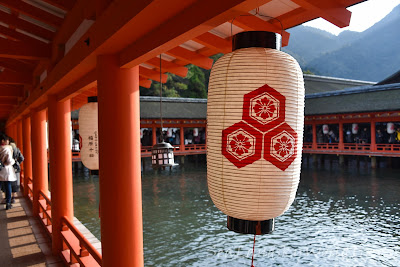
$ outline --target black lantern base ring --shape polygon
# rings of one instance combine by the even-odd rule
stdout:
[[[254,234],[258,235],[269,234],[273,232],[274,228],[274,219],[267,220],[263,221],[256,221],[244,220],[235,218],[228,216],[227,217],[227,227],[228,229],[237,233],[248,234]]]

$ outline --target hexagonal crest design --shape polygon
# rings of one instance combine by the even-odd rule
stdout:
[[[252,163],[261,158],[262,142],[262,134],[247,124],[243,122],[239,122],[229,127],[222,131],[222,154],[232,163],[237,167],[240,168]]]
[[[266,84],[265,85],[249,93],[244,95],[243,108],[243,120],[255,127],[261,131],[266,132],[283,122],[285,119],[285,97],[277,91],[271,87]]]
[[[264,158],[283,171],[287,169],[297,156],[297,133],[286,123],[282,123],[280,126],[265,134],[264,137]]]

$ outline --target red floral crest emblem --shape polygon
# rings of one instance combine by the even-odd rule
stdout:
[[[297,155],[296,147],[297,141],[297,133],[285,122],[285,97],[267,84],[257,89],[244,95],[243,104],[243,121],[236,123],[222,131],[222,154],[232,163],[239,168],[249,165],[261,158],[263,142],[264,144],[264,159],[270,162],[283,171],[293,162]]]

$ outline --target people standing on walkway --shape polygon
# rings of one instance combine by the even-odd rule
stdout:
[[[6,197],[6,210],[10,209],[12,208],[11,201],[11,197],[12,192],[11,183],[12,182],[16,181],[16,176],[14,170],[13,165],[15,162],[13,158],[13,150],[11,146],[7,144],[9,140],[7,136],[3,135],[1,136],[0,157],[0,161],[2,164],[0,172],[0,181],[2,181],[5,187]]]
[[[16,145],[15,141],[10,137],[9,138],[9,144],[13,149],[13,158],[15,162],[13,165],[14,170],[16,175],[17,180],[14,182],[12,182],[12,196],[11,203],[14,203],[15,201],[16,193],[19,192],[20,186],[20,175],[21,169],[20,165],[24,160],[24,158],[20,150]]]

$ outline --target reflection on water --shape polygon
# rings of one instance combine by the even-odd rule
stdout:
[[[337,160],[332,163],[325,162],[325,166],[314,167],[303,164],[301,180],[295,201],[287,212],[276,219],[276,228],[273,234],[257,237],[254,266],[400,266],[400,178],[400,169],[384,169],[373,170],[365,163],[358,168],[355,163],[345,168],[338,168]],[[253,236],[237,234],[226,230],[226,216],[216,209],[209,197],[207,188],[205,163],[190,163],[186,157],[185,167],[175,168],[172,172],[166,171],[158,174],[149,169],[142,175],[145,266],[250,266]],[[98,177],[90,175],[82,169],[74,168],[74,198],[75,216],[79,219],[100,239],[100,231],[98,213]]]

